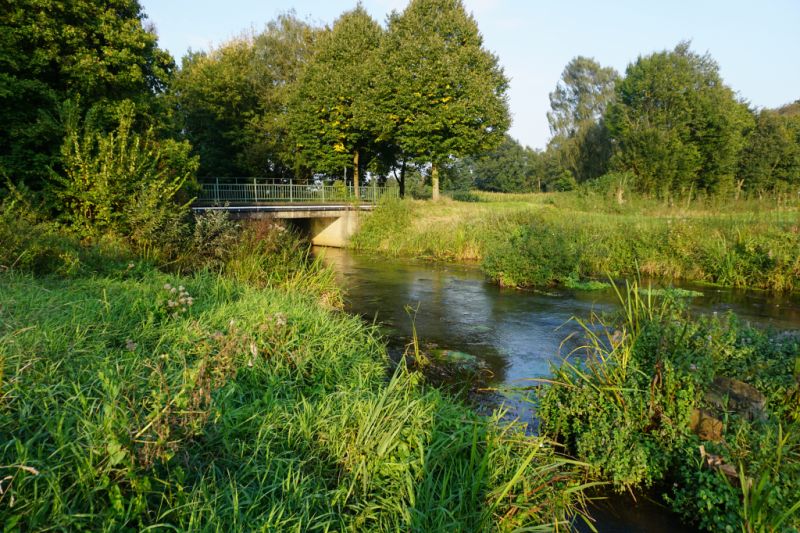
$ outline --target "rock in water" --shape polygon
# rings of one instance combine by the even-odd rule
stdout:
[[[705,396],[704,400],[717,409],[732,411],[750,420],[764,420],[766,416],[766,397],[754,387],[742,381],[725,377],[716,377]]]

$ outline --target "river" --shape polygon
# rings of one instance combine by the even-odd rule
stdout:
[[[523,291],[502,288],[488,282],[476,266],[436,263],[362,255],[343,249],[326,248],[314,250],[325,262],[333,267],[346,294],[346,310],[381,324],[388,340],[390,351],[399,352],[408,343],[412,333],[412,321],[406,306],[412,307],[418,336],[426,344],[475,355],[487,368],[488,385],[509,390],[534,384],[532,379],[548,377],[550,362],[557,362],[571,346],[562,344],[565,338],[579,329],[572,317],[588,318],[591,313],[613,310],[617,298],[612,290],[594,291],[549,290],[545,291]],[[690,299],[690,312],[701,314],[733,312],[743,320],[764,327],[779,329],[800,329],[800,297],[684,284],[683,288],[700,291],[704,295]],[[617,498],[597,510],[598,528],[601,532],[633,531],[650,532],[687,531],[659,506],[648,501],[633,505],[629,498]],[[518,404],[510,392],[503,395],[515,415],[526,421],[531,412]]]

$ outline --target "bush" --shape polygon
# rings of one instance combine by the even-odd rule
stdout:
[[[540,216],[534,216],[523,225],[511,228],[511,234],[503,241],[489,249],[482,264],[483,271],[492,279],[505,286],[523,287],[530,286],[546,286],[577,279],[580,256],[576,242],[571,236],[568,228],[552,222]]]
[[[570,453],[590,464],[596,479],[611,482],[618,491],[670,486],[667,497],[676,511],[705,529],[731,532],[743,524],[746,531],[774,531],[800,526],[800,431],[797,402],[800,392],[800,373],[795,368],[800,349],[798,338],[770,336],[739,324],[732,316],[724,320],[690,318],[674,301],[641,294],[634,284],[622,298],[622,318],[607,324],[597,319],[584,325],[586,346],[553,370],[551,385],[539,392],[541,432],[562,442]],[[766,397],[762,413],[733,408],[733,400],[718,397],[711,385],[731,377],[744,381]],[[706,433],[693,421],[699,416],[718,417]]]
[[[467,202],[480,202],[481,198],[476,194],[470,191],[460,190],[451,193],[450,196],[454,201]]]
[[[54,174],[52,189],[60,219],[68,224],[81,236],[96,236],[110,232],[129,237],[136,246],[147,249],[163,244],[166,239],[175,238],[171,231],[188,212],[188,203],[176,203],[183,188],[191,181],[198,166],[198,158],[189,156],[189,143],[155,139],[152,129],[141,135],[133,131],[134,109],[132,103],[120,107],[119,123],[115,131],[107,134],[96,130],[89,115],[80,129],[75,112],[68,112],[67,133],[61,150],[63,175]]]

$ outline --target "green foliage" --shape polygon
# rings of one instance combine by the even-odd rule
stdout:
[[[0,72],[0,172],[38,188],[58,161],[58,148],[64,131],[57,114],[63,101],[80,99],[84,109],[129,99],[136,101],[138,109],[152,124],[166,118],[156,94],[163,91],[174,64],[170,55],[159,49],[155,33],[143,25],[144,15],[137,0],[122,0],[111,3],[76,0],[65,2],[53,0],[20,0],[9,3],[4,1],[0,23]]]
[[[377,152],[375,124],[379,121],[375,115],[375,103],[370,100],[374,94],[370,89],[370,73],[375,67],[371,64],[379,60],[377,55],[383,36],[383,29],[375,22],[361,5],[343,14],[334,23],[332,30],[321,37],[313,58],[305,68],[292,96],[289,121],[299,155],[307,166],[329,174],[339,174],[344,167],[354,167],[354,171],[360,174]]]
[[[515,140],[506,134],[502,143],[494,150],[474,159],[473,169],[475,186],[481,190],[499,192],[532,192],[538,190],[538,185],[535,178],[537,171],[537,155],[529,148],[524,148]]]
[[[63,230],[53,222],[39,219],[30,205],[15,206],[10,202],[4,202],[0,207],[0,242],[4,243],[0,248],[0,273],[7,271],[30,272],[37,275],[53,274],[68,278],[95,273],[129,272],[138,268],[139,262],[123,240],[110,238],[100,239],[96,246],[86,247],[75,236],[65,234]]]
[[[616,145],[612,164],[615,168],[632,172],[638,177],[636,186],[639,191],[667,196],[671,193],[702,190],[714,193],[732,190],[739,155],[744,145],[743,132],[752,120],[744,105],[736,101],[732,90],[725,86],[719,76],[717,64],[707,55],[698,55],[690,50],[688,43],[681,43],[672,51],[666,51],[639,58],[628,67],[625,78],[617,84],[617,98],[608,110],[607,124]]]
[[[712,198],[703,203],[695,202],[691,209],[626,193],[628,174],[614,174],[574,192],[550,194],[507,194],[476,192],[481,203],[449,202],[433,210],[423,202],[397,203],[404,208],[401,219],[413,222],[394,223],[396,213],[380,219],[380,223],[364,225],[353,242],[358,249],[404,256],[448,260],[484,261],[487,275],[512,286],[575,282],[590,278],[647,276],[662,279],[666,285],[672,280],[702,281],[726,286],[759,288],[781,291],[796,290],[800,276],[800,234],[797,227],[797,209],[783,207],[771,198],[730,203]]]
[[[450,196],[453,200],[461,202],[480,202],[481,198],[476,194],[472,192],[468,191],[454,191]]]
[[[754,126],[747,136],[747,141],[741,157],[739,172],[739,187],[759,194],[775,191],[791,191],[793,194],[800,183],[800,115],[784,115],[777,111],[762,110],[756,117]]]
[[[132,130],[134,111],[133,105],[122,106],[118,126],[114,132],[103,134],[96,129],[89,117],[81,129],[73,113],[69,123],[67,136],[62,147],[63,176],[53,175],[53,190],[57,207],[63,220],[71,225],[77,233],[84,236],[99,235],[110,232],[128,236],[137,246],[145,248],[156,242],[167,242],[169,235],[164,233],[174,230],[189,207],[176,202],[181,191],[193,177],[197,167],[197,160],[189,156],[189,144],[170,140],[157,141],[151,129],[141,136]]]
[[[179,125],[200,158],[202,176],[231,176],[254,175],[281,178],[293,178],[295,169],[294,147],[289,139],[287,108],[293,86],[312,54],[321,31],[298,19],[290,12],[270,22],[262,33],[234,39],[213,50],[191,53],[183,58],[182,66],[172,84],[170,98],[176,108]]]
[[[452,156],[476,155],[495,147],[501,142],[510,122],[505,95],[508,84],[495,56],[485,50],[475,21],[466,11],[460,0],[412,0],[402,14],[390,16],[388,33],[382,45],[375,78],[377,113],[381,118],[382,136],[393,139],[403,153],[420,163],[432,163],[434,171],[433,181],[434,196],[439,192],[435,166],[444,164]]]
[[[614,88],[620,76],[613,68],[600,66],[594,59],[578,56],[568,63],[554,92],[549,94],[551,110],[547,115],[552,136],[547,149],[558,161],[561,166],[572,174],[579,183],[602,175],[605,171],[611,154],[611,142],[603,120],[607,107],[614,100],[615,94]]]
[[[552,380],[539,394],[540,428],[545,434],[558,439],[579,459],[590,463],[597,479],[611,481],[618,490],[672,485],[670,500],[674,509],[705,529],[734,531],[741,525],[745,531],[771,531],[800,526],[800,430],[792,413],[786,410],[800,384],[795,381],[791,361],[800,348],[796,339],[770,336],[739,324],[733,319],[690,319],[670,297],[655,299],[652,294],[643,294],[634,283],[620,296],[622,317],[609,323],[595,317],[583,326],[584,345],[574,350],[553,372]],[[723,438],[718,442],[704,441],[691,430],[694,410],[711,408],[710,389],[715,378],[729,376],[744,380],[766,395],[766,411],[763,417],[753,417],[740,410],[728,409],[719,423]],[[740,473],[727,480],[722,465]]]
[[[528,286],[548,286],[574,278],[577,274],[575,269],[579,261],[579,250],[570,240],[565,227],[553,223],[542,217],[534,217],[524,226],[520,226],[499,245],[488,252],[482,264],[482,268],[489,277],[503,286],[521,287]]]
[[[580,501],[581,468],[556,457],[551,444],[495,417],[483,417],[422,384],[422,377],[400,364],[387,380],[388,357],[376,331],[357,318],[326,309],[330,302],[318,263],[309,263],[291,235],[266,224],[247,228],[245,241],[225,264],[222,276],[206,271],[183,278],[161,273],[145,265],[128,268],[107,263],[105,272],[73,279],[37,278],[15,272],[0,273],[0,416],[2,487],[0,518],[5,527],[83,529],[172,529],[438,530],[494,531],[549,524],[568,525]],[[204,219],[195,230],[224,247],[222,236],[236,230],[222,219]],[[261,278],[251,278],[242,264],[262,264]],[[254,250],[255,240],[267,241],[263,250]],[[282,262],[284,270],[270,274]]]

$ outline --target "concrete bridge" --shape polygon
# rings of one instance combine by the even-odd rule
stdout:
[[[290,220],[310,235],[313,244],[323,246],[344,247],[357,229],[361,214],[372,210],[377,202],[384,196],[398,197],[397,187],[379,187],[376,183],[360,187],[356,191],[352,186],[320,184],[271,183],[259,178],[240,178],[235,181],[218,179],[201,183],[202,191],[192,208],[196,212],[201,212],[225,210],[235,219],[279,219]]]

